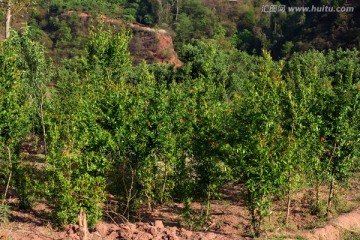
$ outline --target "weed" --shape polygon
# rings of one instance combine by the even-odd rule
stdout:
[[[351,231],[347,230],[342,237],[343,240],[359,240],[360,238],[360,234],[359,232]]]
[[[356,204],[345,200],[341,198],[336,198],[335,204],[335,208],[336,212],[340,214],[341,213],[346,213],[350,212],[354,209],[355,209],[357,205]]]
[[[181,214],[184,219],[184,223],[185,227],[191,230],[198,231],[202,231],[207,226],[208,226],[211,220],[211,215],[208,215],[206,211],[205,212],[203,208],[201,212],[196,212],[191,209],[191,200],[187,200],[186,202],[185,200],[185,208],[182,212]]]
[[[355,201],[360,202],[360,193],[358,193],[355,198]]]
[[[283,235],[279,236],[274,236],[268,239],[276,240],[291,239],[302,240],[306,240],[306,238],[300,235],[294,235],[296,236],[288,235]]]
[[[0,222],[3,223],[7,223],[9,220],[9,212],[10,206],[7,204],[5,203],[0,205]]]
[[[304,225],[304,229],[313,229],[320,226],[324,225],[327,221],[326,218],[322,217],[323,218],[318,218],[317,220],[310,222]]]
[[[311,215],[324,216],[326,212],[326,204],[324,202],[320,201],[312,201],[310,204],[310,213]]]

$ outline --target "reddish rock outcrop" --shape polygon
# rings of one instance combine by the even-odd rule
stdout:
[[[120,19],[109,18],[108,16],[100,15],[97,19],[110,24],[116,28],[114,29],[119,29],[125,26],[131,29],[133,36],[129,43],[129,49],[131,54],[133,58],[133,63],[137,64],[144,60],[149,63],[160,63],[165,65],[169,64],[173,64],[175,68],[182,66],[183,63],[180,61],[176,52],[174,49],[172,36],[167,30],[161,29],[156,29],[152,28],[136,23],[125,23]],[[64,19],[72,14],[77,14],[80,19],[82,27],[81,27],[80,31],[87,31],[83,28],[89,28],[91,21],[92,16],[84,12],[77,13],[73,11],[68,11],[60,17]]]
[[[171,34],[167,31],[163,29],[155,29],[140,25],[141,24],[135,24],[129,23],[128,26],[132,29],[133,33],[133,37],[129,44],[130,52],[134,58],[134,62],[137,63],[144,59],[148,62],[155,63],[170,64],[174,64],[176,68],[182,66],[182,62],[178,59],[178,55],[174,49],[173,42]]]

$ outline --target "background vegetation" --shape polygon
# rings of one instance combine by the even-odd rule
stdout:
[[[48,0],[33,0],[31,6],[16,12],[14,16],[14,27],[21,28],[22,23],[26,23],[34,30],[32,38],[44,43],[55,62],[62,57],[72,57],[82,50],[88,34],[87,26],[93,24],[79,17],[79,12],[84,12],[94,17],[102,15],[128,22],[136,22],[154,27],[166,29],[173,33],[175,46],[178,51],[193,38],[206,40],[214,38],[221,42],[223,47],[234,47],[239,50],[261,55],[263,49],[267,49],[276,60],[289,56],[295,51],[305,51],[311,49],[324,50],[342,48],[359,48],[360,44],[359,34],[359,5],[356,1],[332,0],[281,1],[274,2],[267,0],[256,1],[252,0],[243,0],[235,2],[224,0],[215,1],[211,0],[108,0],[100,1],[92,0],[70,1]],[[354,7],[354,11],[349,13],[318,13],[290,12],[266,13],[262,12],[263,5],[283,4],[287,6],[341,6]],[[0,14],[5,18],[5,8]]]

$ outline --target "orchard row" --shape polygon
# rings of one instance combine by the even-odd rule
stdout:
[[[219,190],[227,183],[244,184],[246,204],[251,215],[253,231],[257,236],[261,233],[263,218],[272,213],[272,203],[275,196],[290,202],[295,193],[304,185],[311,186],[318,191],[320,185],[328,185],[327,212],[331,211],[336,187],[347,182],[358,167],[359,156],[360,98],[360,65],[358,52],[347,50],[330,51],[326,53],[314,51],[294,55],[291,59],[274,61],[266,51],[260,58],[235,50],[223,50],[215,44],[196,41],[183,47],[181,55],[185,65],[177,70],[167,66],[142,64],[132,67],[128,49],[129,33],[124,30],[117,33],[102,29],[92,31],[85,56],[65,61],[62,67],[54,69],[39,44],[30,40],[26,33],[14,36],[2,43],[0,53],[0,144],[1,184],[6,187],[5,192],[12,187],[16,189],[23,207],[31,207],[39,198],[46,198],[53,208],[54,221],[60,224],[74,223],[81,208],[86,212],[90,226],[102,219],[103,206],[109,193],[119,201],[119,213],[129,218],[136,209],[146,205],[150,210],[154,205],[181,200],[187,207],[184,217],[191,218],[190,201],[203,201],[208,217],[211,199],[222,197]],[[44,146],[44,164],[35,166],[23,153],[22,146],[30,134],[39,136]]]

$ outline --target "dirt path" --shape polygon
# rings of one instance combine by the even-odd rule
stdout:
[[[343,214],[330,221],[330,222],[323,227],[314,229],[314,230],[307,231],[302,234],[306,239],[313,240],[338,240],[342,239],[342,236],[346,230],[349,231],[353,231],[360,234],[360,208],[358,208],[349,213]]]

